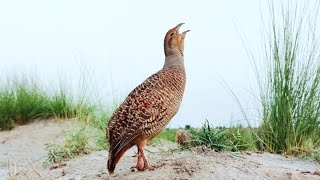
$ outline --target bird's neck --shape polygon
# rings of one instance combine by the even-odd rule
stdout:
[[[163,68],[163,69],[168,68],[182,69],[183,70],[185,69],[184,64],[184,59],[182,55],[183,54],[178,54],[176,55],[172,55],[166,56],[165,61]]]

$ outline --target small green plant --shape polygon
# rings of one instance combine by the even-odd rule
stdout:
[[[64,146],[67,150],[67,156],[68,158],[72,158],[77,155],[82,154],[88,154],[92,148],[89,143],[89,133],[85,131],[87,131],[86,127],[83,127],[75,131],[71,131],[67,132],[67,138],[65,142]]]
[[[63,145],[55,144],[47,144],[46,148],[47,152],[47,158],[45,162],[46,166],[48,164],[60,162],[63,160],[67,159],[71,159],[75,157],[76,156],[83,154],[87,154],[93,149],[90,143],[89,131],[86,127],[82,127],[77,129],[72,129],[65,132],[65,140]]]
[[[62,161],[62,160],[71,159],[79,155],[86,154],[90,153],[92,151],[105,150],[108,148],[106,138],[106,126],[108,122],[110,117],[109,113],[104,113],[92,112],[92,114],[87,117],[86,122],[82,119],[72,121],[72,128],[65,130],[65,139],[63,144],[48,144],[46,148],[47,152],[47,157],[45,162],[45,166],[46,165]]]
[[[311,154],[312,158],[313,156],[317,162],[320,163],[320,147],[316,147],[318,148],[313,149],[313,152]]]
[[[232,127],[227,130],[230,135],[229,138],[230,143],[232,144],[232,151],[252,150],[255,150],[256,148],[257,141],[255,137],[254,133],[252,133],[252,129],[248,128],[244,128],[241,126],[237,126],[239,127]]]
[[[45,166],[51,164],[60,162],[66,158],[67,157],[64,150],[62,146],[57,144],[47,144],[46,147],[47,154],[46,159],[44,163]]]
[[[242,126],[232,127],[231,128],[221,127],[213,128],[209,123],[207,119],[203,126],[200,130],[194,129],[190,129],[192,136],[190,144],[191,147],[198,146],[205,146],[209,148],[214,149],[217,151],[227,150],[228,151],[255,150],[257,141],[255,137],[250,128],[243,128]]]
[[[229,136],[229,135],[226,130],[212,128],[209,123],[207,119],[200,131],[191,131],[192,135],[191,144],[189,145],[194,146],[205,146],[209,148],[214,149],[218,151],[226,150],[230,150],[232,146],[232,145],[229,140],[228,142]]]

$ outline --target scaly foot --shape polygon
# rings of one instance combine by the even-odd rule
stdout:
[[[131,167],[130,169],[135,170],[133,169],[137,169],[139,171],[143,171],[144,169],[144,163],[143,158],[139,152],[138,155],[137,153],[138,159],[137,164]]]

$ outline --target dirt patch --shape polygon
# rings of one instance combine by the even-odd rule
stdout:
[[[44,149],[46,143],[59,142],[63,141],[63,129],[71,123],[61,122],[53,120],[43,121],[35,122],[26,126],[20,126],[11,131],[0,132],[0,177],[10,178],[31,179],[122,179],[126,180],[133,179],[239,179],[320,179],[319,172],[320,168],[319,164],[311,160],[288,157],[267,153],[242,152],[242,153],[219,152],[219,153],[205,147],[198,147],[191,150],[179,151],[176,144],[162,141],[161,146],[153,147],[150,146],[146,148],[146,152],[152,164],[157,167],[155,171],[133,172],[129,168],[136,163],[135,148],[129,150],[120,161],[116,168],[115,175],[111,176],[106,173],[107,151],[94,152],[83,156],[48,167],[43,167],[43,163],[45,159],[46,153]]]

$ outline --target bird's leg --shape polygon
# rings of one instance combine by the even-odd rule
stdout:
[[[144,148],[143,147],[139,147],[138,145],[138,148],[141,153],[142,159],[143,157],[144,165],[144,169],[142,170],[144,170],[148,169],[152,171],[153,170],[156,168],[150,165],[148,160],[145,154],[144,153]]]
[[[131,167],[131,169],[134,169],[135,168],[139,170],[139,171],[143,171],[144,169],[144,164],[142,154],[138,146],[138,150],[137,157],[138,157],[137,164]]]

